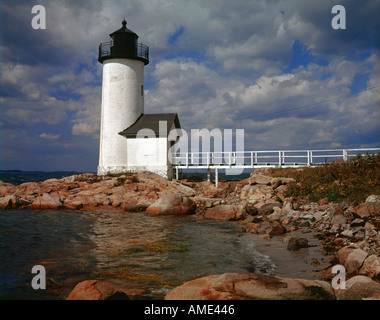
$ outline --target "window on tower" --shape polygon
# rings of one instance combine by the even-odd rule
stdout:
[[[144,85],[141,85],[141,96],[144,96]]]

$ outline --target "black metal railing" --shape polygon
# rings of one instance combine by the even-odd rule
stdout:
[[[145,45],[141,44],[143,43],[138,43],[136,48],[137,52],[137,57],[143,58],[149,60],[149,47]]]
[[[149,60],[149,47],[141,43],[137,43],[136,46],[134,56],[131,56],[131,58],[139,58]],[[99,59],[111,56],[111,49],[114,45],[113,41],[108,41],[110,42],[101,43],[99,46]]]
[[[110,49],[113,45],[113,41],[108,41],[110,42],[101,43],[99,46],[99,58],[107,56],[109,56],[111,53]]]

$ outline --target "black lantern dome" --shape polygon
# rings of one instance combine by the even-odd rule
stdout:
[[[137,42],[139,36],[131,30],[126,27],[127,23],[125,19],[122,22],[122,28],[108,35],[113,39],[109,42],[99,44],[99,55],[98,60],[101,64],[102,62],[108,59],[120,58],[124,58],[142,61],[146,66],[149,62],[149,47]]]

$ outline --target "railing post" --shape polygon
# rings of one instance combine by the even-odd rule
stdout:
[[[281,151],[279,151],[279,167],[281,167]]]
[[[258,164],[258,154],[259,153],[255,152],[255,164]]]
[[[218,168],[215,168],[215,187],[218,188]]]
[[[307,166],[310,166],[310,151],[307,151]]]
[[[345,148],[343,151],[343,160],[346,161],[348,160],[347,151]]]
[[[189,154],[189,153],[184,154],[186,155],[186,168],[190,167],[189,166],[188,160]]]
[[[252,151],[251,153],[251,167],[253,167],[254,166],[253,153]]]
[[[232,164],[231,161],[231,152],[227,153],[229,154],[229,166],[230,168]]]

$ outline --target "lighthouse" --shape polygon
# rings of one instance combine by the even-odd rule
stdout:
[[[122,27],[118,30],[110,34],[111,41],[99,44],[99,54],[98,61],[103,64],[101,119],[100,138],[100,145],[98,174],[116,173],[127,171],[127,145],[124,137],[117,134],[127,127],[133,124],[144,111],[144,66],[149,63],[149,49],[148,47],[138,43],[138,35],[126,27],[127,22],[123,19]]]
[[[99,52],[98,61],[103,64],[101,118],[99,159],[98,174],[103,175],[111,173],[120,173],[130,171],[152,171],[170,179],[172,175],[172,170],[168,155],[169,148],[174,143],[168,141],[168,135],[171,129],[180,128],[177,114],[144,114],[144,68],[149,62],[149,48],[138,41],[138,35],[127,27],[127,23],[124,18],[121,28],[110,34],[111,41],[99,44]]]

